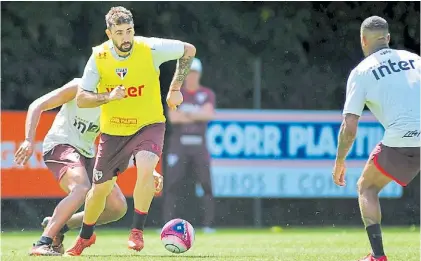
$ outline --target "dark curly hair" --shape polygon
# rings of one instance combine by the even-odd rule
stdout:
[[[108,29],[115,25],[125,24],[129,23],[133,23],[133,16],[131,12],[127,9],[121,6],[117,6],[119,7],[112,7],[105,17],[106,25]]]

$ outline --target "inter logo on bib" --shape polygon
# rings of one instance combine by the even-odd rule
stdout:
[[[116,73],[120,78],[121,79],[123,80],[126,75],[128,71],[128,69],[126,68],[117,68],[116,71]]]

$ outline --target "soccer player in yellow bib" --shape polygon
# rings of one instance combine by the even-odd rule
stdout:
[[[161,156],[164,139],[165,127],[165,118],[161,101],[159,74],[159,66],[164,62],[178,59],[176,70],[168,92],[166,101],[169,108],[174,110],[184,101],[180,90],[196,52],[194,45],[175,40],[134,36],[134,27],[132,13],[123,7],[113,7],[106,16],[107,34],[109,41],[93,48],[93,52],[86,66],[76,99],[79,107],[88,108],[101,106],[100,125],[101,134],[93,174],[93,185],[85,200],[85,213],[81,230],[74,245],[66,251],[67,255],[76,256],[80,255],[84,249],[95,243],[94,227],[105,206],[106,199],[114,186],[117,176],[123,168],[122,164],[133,155],[137,169],[137,179],[133,194],[135,208],[132,227],[128,242],[128,248],[138,251],[144,248],[143,233],[144,224],[155,192],[153,172]]]

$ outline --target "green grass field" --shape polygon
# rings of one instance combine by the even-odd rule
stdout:
[[[273,232],[269,229],[263,230],[254,230],[250,229],[244,230],[220,230],[216,233],[210,235],[197,232],[193,248],[184,254],[173,254],[164,249],[160,242],[159,235],[154,231],[146,231],[145,236],[146,247],[141,253],[134,253],[128,250],[126,246],[128,231],[97,229],[97,243],[85,251],[82,257],[67,257],[77,260],[113,261],[140,260],[162,261],[166,260],[201,261],[205,260],[218,261],[249,261],[253,260],[266,261],[303,261],[354,261],[361,257],[369,252],[369,245],[363,228],[298,228],[294,229],[285,229],[280,232]],[[420,239],[419,228],[406,227],[404,228],[385,228],[383,234],[386,252],[390,261],[420,261]],[[1,240],[2,260],[6,261],[13,260],[61,260],[66,257],[29,257],[27,253],[32,243],[38,239],[40,232],[3,232]],[[65,241],[66,248],[76,238],[76,231],[67,235]]]

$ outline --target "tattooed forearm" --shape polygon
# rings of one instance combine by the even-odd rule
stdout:
[[[109,98],[109,93],[98,93],[100,94],[96,94],[96,98],[98,105],[101,105],[107,103]]]
[[[176,69],[173,80],[171,84],[171,90],[179,90],[189,72],[192,61],[194,57],[193,56],[189,56],[185,57],[184,56],[178,60],[177,63]]]
[[[345,160],[346,157],[349,152],[356,137],[358,122],[359,116],[350,114],[347,114],[341,125],[339,133],[338,142],[337,155],[336,159],[339,160]]]
[[[182,58],[178,60],[177,65],[175,77],[178,82],[183,83],[184,80],[188,73],[190,69],[191,64],[194,57],[192,56],[188,56],[186,57],[182,57]]]
[[[87,91],[79,91],[76,97],[77,105],[81,108],[91,108],[98,107],[106,103],[108,103],[109,99],[109,93],[95,93]]]
[[[181,87],[188,73],[189,73],[192,62],[195,55],[196,50],[193,46],[189,44],[185,44],[184,50],[184,54],[177,62],[177,64],[175,72],[170,88],[171,91],[175,91],[180,90]]]

